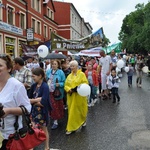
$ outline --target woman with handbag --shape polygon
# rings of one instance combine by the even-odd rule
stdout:
[[[86,119],[88,110],[87,103],[87,97],[80,96],[77,92],[77,87],[82,84],[84,83],[88,84],[88,81],[85,75],[82,71],[78,69],[78,62],[75,60],[74,60],[70,62],[71,74],[69,74],[65,82],[65,86],[64,88],[67,93],[67,97],[68,111],[68,118],[66,130],[66,135],[68,135],[77,130],[81,127],[86,125]]]
[[[29,99],[28,99],[26,90],[23,84],[13,77],[11,77],[11,75],[13,68],[13,64],[10,56],[6,54],[0,54],[0,103],[2,103],[2,104],[0,108],[0,131],[1,131],[4,138],[2,145],[1,150],[6,150],[6,146],[8,141],[9,135],[14,133],[15,131],[14,125],[16,118],[16,116],[20,116],[18,118],[19,128],[23,127],[22,126],[22,111],[20,107],[19,106],[23,105],[30,113],[31,109],[31,105]]]
[[[58,128],[58,120],[63,118],[64,116],[63,100],[64,94],[64,84],[66,77],[65,79],[65,75],[64,73],[60,68],[59,70],[60,66],[60,62],[58,60],[54,60],[51,62],[51,66],[52,68],[48,70],[47,70],[46,74],[47,82],[49,86],[50,93],[50,97],[52,106],[52,111],[50,113],[50,117],[54,120],[53,124],[51,128],[53,130]]]
[[[30,101],[32,105],[32,109],[31,113],[32,119],[34,126],[41,128],[45,133],[46,134],[45,149],[46,150],[50,149],[49,148],[49,135],[47,127],[49,122],[49,111],[51,111],[51,107],[49,95],[49,88],[46,82],[44,70],[40,68],[37,68],[32,70],[32,77],[35,83],[31,86],[31,89],[29,95]]]

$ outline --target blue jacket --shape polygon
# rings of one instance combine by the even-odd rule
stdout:
[[[64,95],[64,85],[66,78],[64,72],[60,69],[59,69],[54,73],[56,74],[53,74],[54,81],[54,85],[56,89],[56,77],[58,79],[59,87],[59,89],[61,93],[61,97],[60,97],[56,100],[63,99]],[[52,69],[50,69],[46,71],[46,79],[48,80],[52,74]]]
[[[127,73],[128,76],[133,76],[134,72],[134,68],[131,66],[130,65],[129,70]]]
[[[45,115],[46,119],[46,123],[48,124],[49,118],[49,111],[53,110],[52,109],[50,101],[49,90],[49,88],[46,82],[43,82],[40,87],[38,91],[38,96],[36,97],[40,97],[42,98],[41,100],[41,104],[45,107],[40,107],[42,108],[42,112],[43,114],[41,115]],[[29,94],[29,98],[35,98],[35,93],[37,85],[37,83],[34,83],[31,87]],[[33,106],[32,110],[34,108]]]

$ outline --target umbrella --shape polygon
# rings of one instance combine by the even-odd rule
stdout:
[[[22,56],[21,58],[25,61],[29,59],[30,58],[34,58],[30,56]]]
[[[47,55],[44,59],[66,59],[68,57],[63,54],[53,53],[51,53]]]

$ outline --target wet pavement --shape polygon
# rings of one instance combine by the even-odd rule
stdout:
[[[64,119],[59,121],[59,128],[55,130],[51,130],[49,126],[50,136],[50,147],[55,149],[68,150],[150,150],[150,78],[144,73],[143,79],[142,88],[136,87],[136,76],[133,77],[133,87],[128,87],[127,81],[127,77],[126,73],[124,73],[120,83],[119,94],[121,98],[120,103],[114,103],[110,100],[104,100],[106,101],[99,100],[94,106],[89,108],[88,116],[87,121],[87,126],[70,135],[65,135],[65,130],[67,119],[67,110],[66,115]],[[35,150],[44,150],[43,145],[41,145]]]

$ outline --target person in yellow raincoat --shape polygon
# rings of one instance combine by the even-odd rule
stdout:
[[[68,76],[65,82],[65,84],[64,88],[67,93],[67,97],[68,113],[68,120],[66,130],[66,134],[68,135],[77,130],[82,126],[84,126],[86,125],[86,121],[88,109],[87,102],[87,97],[80,96],[77,92],[77,86],[84,83],[88,84],[88,81],[85,75],[82,71],[78,69],[78,62],[75,60],[74,60],[70,62],[71,73]]]

